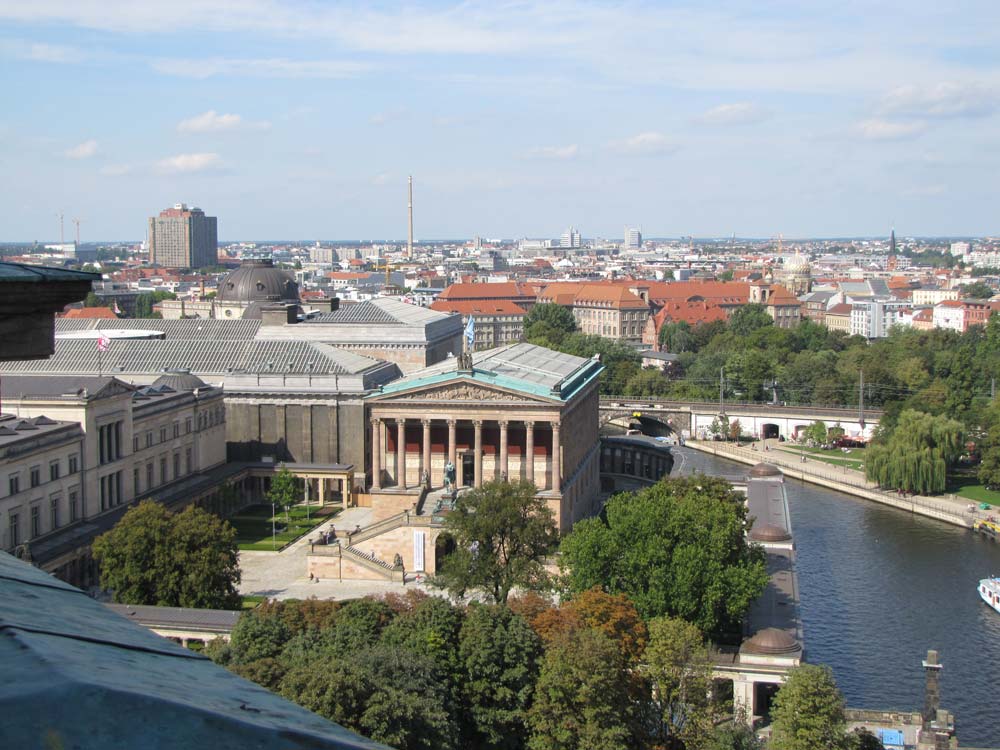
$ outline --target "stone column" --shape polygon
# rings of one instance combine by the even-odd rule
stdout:
[[[552,489],[558,492],[561,488],[561,481],[562,477],[561,464],[560,424],[558,422],[551,423],[552,437]]]
[[[396,442],[397,476],[397,487],[406,488],[406,460],[405,437],[405,430],[406,420],[403,418],[397,420],[397,438]]]
[[[508,472],[508,422],[504,420],[499,421],[500,433],[500,473],[502,478],[509,479]]]
[[[482,420],[473,420],[474,428],[474,487],[479,488],[482,484]]]
[[[525,465],[525,476],[527,481],[534,482],[534,421],[525,421],[526,434]]]
[[[326,499],[326,479],[321,476],[318,480],[318,488],[319,502],[321,507],[325,507]]]
[[[448,428],[448,460],[455,466],[457,462],[457,447],[456,430],[457,422],[453,419],[447,420]]]
[[[737,720],[741,720],[747,724],[753,727],[754,691],[754,683],[745,678],[733,680],[734,710],[734,716]]]
[[[381,421],[376,418],[371,419],[372,431],[372,490],[381,490],[382,455],[381,444]]]
[[[423,471],[425,471],[430,484],[432,484],[431,465],[432,458],[431,451],[431,419],[422,419],[423,433],[422,439],[423,457]]]

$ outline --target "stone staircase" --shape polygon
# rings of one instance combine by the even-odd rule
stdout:
[[[345,547],[341,545],[341,554],[348,558],[354,563],[379,574],[382,577],[390,581],[401,582],[403,579],[403,570],[394,566],[370,553],[365,553],[352,547]]]

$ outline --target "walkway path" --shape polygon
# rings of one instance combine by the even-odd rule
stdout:
[[[969,500],[955,495],[946,495],[931,497],[916,495],[901,495],[894,491],[881,490],[876,484],[866,480],[863,473],[846,467],[837,467],[815,459],[811,460],[808,453],[804,462],[799,455],[776,449],[777,441],[760,441],[756,444],[765,449],[757,450],[723,442],[688,440],[685,445],[694,449],[749,464],[765,462],[774,464],[782,468],[786,477],[796,478],[882,503],[964,527],[970,527],[976,518],[984,519],[992,513],[980,511],[976,505]],[[973,511],[967,510],[970,505],[974,507]]]
[[[370,508],[352,507],[338,514],[330,523],[322,525],[280,552],[254,551],[241,551],[239,556],[242,578],[239,589],[241,594],[262,596],[278,599],[303,599],[311,597],[322,599],[346,599],[393,591],[401,594],[406,590],[398,583],[374,581],[345,581],[325,580],[310,582],[307,572],[306,557],[309,550],[309,540],[318,538],[321,531],[326,531],[333,525],[339,531],[367,526],[371,522],[372,512]],[[425,589],[426,585],[408,581],[406,588],[414,587]]]

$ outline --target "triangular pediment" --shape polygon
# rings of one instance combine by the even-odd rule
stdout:
[[[523,403],[527,402],[551,404],[559,399],[547,399],[533,394],[485,383],[466,378],[446,382],[423,385],[415,384],[413,388],[371,397],[371,401],[421,401],[467,403],[496,402]]]
[[[95,393],[91,394],[91,398],[106,398],[124,394],[130,394],[136,391],[138,388],[114,377],[112,377],[109,381]]]

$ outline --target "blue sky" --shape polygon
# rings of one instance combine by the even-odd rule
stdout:
[[[220,239],[362,239],[406,236],[406,176],[413,173],[417,238],[555,236],[572,224],[586,236],[621,237],[623,225],[641,225],[646,236],[833,236],[886,234],[893,220],[900,235],[974,235],[999,233],[997,177],[1000,165],[1000,3],[984,1],[644,2],[561,2],[369,3],[257,0],[0,0],[0,75],[9,103],[0,114],[0,240],[56,240],[59,211],[82,220],[82,239],[142,239],[146,216],[181,200],[219,216]]]

